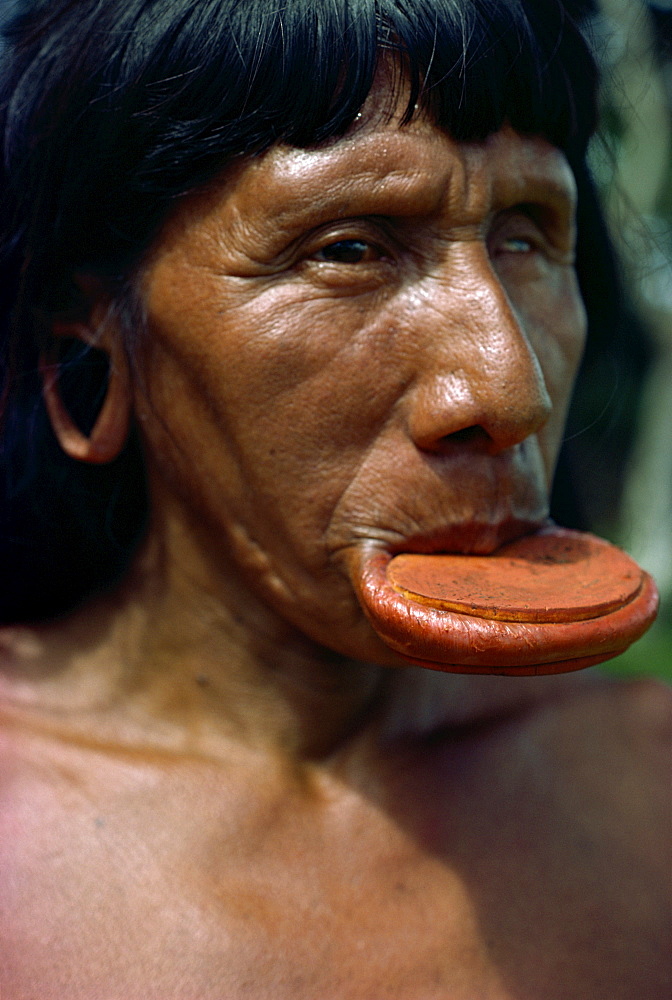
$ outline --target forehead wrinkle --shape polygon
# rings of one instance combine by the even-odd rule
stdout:
[[[512,129],[496,135],[482,143],[458,143],[434,128],[430,131],[400,131],[391,135],[376,133],[321,150],[300,150],[280,146],[244,180],[239,195],[242,204],[247,194],[252,196],[253,215],[272,217],[275,228],[291,230],[297,226],[360,214],[403,215],[465,214],[465,218],[478,217],[482,212],[521,202],[540,202],[562,213],[573,211],[576,195],[574,177],[562,153],[541,138],[517,136]],[[499,162],[493,171],[488,147],[493,145]]]
[[[316,221],[343,218],[357,214],[402,216],[432,214],[442,198],[442,192],[427,173],[421,170],[411,172],[401,169],[390,171],[383,176],[376,172],[358,171],[356,176],[336,178],[332,181],[316,180],[315,191],[309,187],[297,197],[292,198],[292,204],[273,215],[281,227],[285,221],[290,225],[308,215]]]
[[[449,170],[438,172],[422,165],[396,166],[385,169],[380,165],[369,167],[356,160],[349,171],[342,159],[339,164],[314,164],[300,172],[284,171],[271,175],[272,191],[261,184],[260,197],[257,202],[257,212],[274,216],[274,224],[292,226],[306,217],[323,216],[338,218],[363,212],[367,214],[429,214],[435,210],[442,200],[445,184],[449,182]]]

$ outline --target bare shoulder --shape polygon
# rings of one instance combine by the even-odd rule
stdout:
[[[581,690],[582,697],[595,698],[604,701],[605,708],[613,713],[614,718],[638,735],[669,743],[672,739],[672,688],[662,681],[652,678],[635,678],[623,680],[607,680]]]
[[[94,728],[87,739],[80,720],[80,704],[88,695],[85,683],[60,684],[69,666],[67,630],[57,626],[24,626],[0,629],[0,861],[7,861],[7,852],[15,862],[22,850],[27,855],[43,846],[46,850],[70,816],[76,798],[78,809],[87,801],[84,789],[94,769],[103,767],[104,755],[96,752]]]
[[[530,686],[519,703],[478,725],[436,734],[395,788],[396,812],[402,823],[419,828],[415,817],[422,816],[421,835],[431,852],[462,871],[498,968],[517,985],[516,997],[668,998],[672,984],[672,836],[672,698],[667,686],[651,680],[616,681],[578,679],[568,683]]]
[[[420,749],[405,770],[396,768],[390,782],[396,809],[404,814],[409,802],[416,814],[429,810],[433,816],[426,826],[452,836],[458,815],[462,843],[484,845],[483,829],[493,832],[492,856],[506,855],[512,866],[530,863],[531,851],[548,871],[554,869],[562,882],[570,869],[558,870],[557,859],[564,856],[568,868],[583,868],[591,880],[600,867],[603,887],[609,885],[617,868],[626,886],[640,878],[654,885],[660,913],[670,915],[670,877],[672,869],[672,691],[663,683],[650,679],[614,680],[594,674],[581,677],[523,679],[492,685],[492,702],[486,702],[487,685],[473,685],[485,710],[477,722],[466,720],[453,726],[442,723],[438,697],[433,702],[432,728],[417,741]],[[439,850],[451,840],[446,834],[442,843],[432,842],[432,850]]]
[[[586,811],[599,818],[601,806],[606,823],[615,811],[626,827],[636,824],[639,844],[657,836],[660,849],[668,851],[672,801],[672,692],[668,686],[654,679],[604,680],[569,690],[560,697],[539,702],[520,723],[523,738],[531,738],[548,756],[549,763],[568,795],[585,799]]]
[[[596,682],[540,704],[514,727],[508,769],[512,800],[527,800],[517,808],[547,841],[551,858],[565,857],[566,867],[560,884],[566,884],[570,874],[598,894],[605,906],[605,915],[621,929],[614,939],[648,940],[667,974],[671,975],[669,946],[672,932],[672,694],[666,685],[651,679]],[[502,735],[494,741],[503,749]]]
[[[539,702],[527,723],[533,727],[542,726],[547,730],[549,739],[555,742],[569,763],[586,759],[598,773],[606,769],[612,770],[628,762],[633,766],[649,769],[669,783],[672,746],[672,689],[656,679],[645,678],[618,681],[605,680],[571,689],[563,696]]]
[[[1,628],[0,633],[0,795],[21,767],[22,758],[29,759],[31,741],[23,721],[35,701],[34,688],[35,676],[42,673],[43,648],[36,634],[29,628]]]
[[[657,938],[667,975],[671,975],[669,946],[672,933],[672,693],[667,685],[649,678],[595,683],[537,708],[522,729],[548,761],[550,795],[558,822],[554,834],[562,840],[573,837],[577,861],[591,877],[601,870],[603,889],[615,912],[620,904],[624,915],[639,914],[631,933],[643,935],[648,925],[652,940]]]
[[[19,626],[0,628],[0,791],[20,772],[26,773],[32,769],[39,769],[46,744],[39,722],[41,706],[41,686],[52,670],[58,675],[60,664],[57,650],[52,653],[49,641],[45,642],[43,629]]]

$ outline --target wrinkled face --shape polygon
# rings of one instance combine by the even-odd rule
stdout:
[[[571,386],[584,340],[584,314],[573,267],[575,182],[563,155],[543,140],[519,136],[508,128],[479,143],[457,143],[423,118],[405,127],[371,112],[344,138],[308,151],[281,146],[229,173],[218,185],[183,202],[165,228],[141,278],[151,333],[142,362],[150,405],[138,400],[155,489],[180,498],[224,579],[229,576],[314,640],[353,656],[382,656],[358,605],[344,566],[349,549],[374,545],[393,551],[486,551],[543,519]]]

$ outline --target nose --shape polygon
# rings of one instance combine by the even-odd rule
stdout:
[[[460,273],[434,278],[420,291],[420,301],[415,301],[411,320],[418,349],[417,375],[409,396],[408,427],[411,438],[420,449],[431,451],[442,451],[460,442],[469,442],[494,454],[513,446],[541,429],[550,417],[552,405],[540,363],[500,280],[486,260]]]

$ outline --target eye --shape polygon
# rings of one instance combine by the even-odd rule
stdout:
[[[384,254],[381,249],[361,239],[343,239],[327,245],[316,252],[315,257],[319,260],[333,263],[350,264],[366,263],[382,259]]]
[[[517,237],[512,236],[502,239],[498,247],[499,252],[523,254],[532,252],[534,248],[533,242],[521,236]]]
[[[511,255],[526,256],[534,254],[539,251],[544,243],[543,235],[536,225],[529,219],[522,216],[513,216],[502,220],[500,224],[490,236],[489,243],[490,253],[494,258]]]
[[[553,261],[557,263],[574,264],[574,235],[573,215],[572,211],[555,211],[547,206],[534,203],[524,203],[504,211],[497,216],[488,237],[488,245],[492,259],[501,258],[503,267],[508,258],[512,263],[518,258],[516,266],[531,263],[533,259]]]

